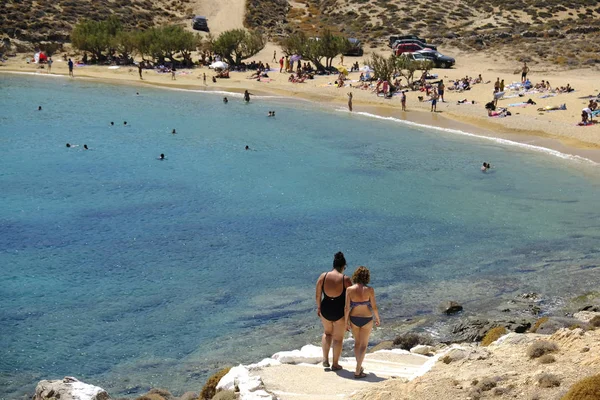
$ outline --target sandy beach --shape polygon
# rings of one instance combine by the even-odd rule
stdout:
[[[424,96],[424,92],[412,91],[407,92],[407,112],[401,111],[399,96],[395,96],[390,99],[379,97],[371,90],[361,90],[356,87],[360,72],[349,73],[345,88],[338,88],[334,83],[336,75],[318,76],[301,84],[288,82],[289,73],[280,73],[278,63],[273,61],[273,51],[278,59],[282,53],[280,47],[269,43],[253,60],[268,63],[271,67],[269,78],[260,80],[248,79],[252,72],[230,72],[231,79],[217,79],[216,83],[212,82],[213,71],[207,67],[179,70],[174,81],[169,74],[162,74],[152,70],[144,70],[143,81],[139,79],[137,68],[123,67],[110,69],[106,66],[87,66],[75,68],[75,79],[82,78],[125,84],[194,90],[241,92],[247,89],[253,94],[275,96],[312,101],[336,109],[347,109],[347,92],[353,92],[354,112],[394,118],[424,125],[458,130],[481,136],[493,137],[550,149],[562,153],[580,156],[600,163],[600,125],[578,126],[582,108],[586,107],[588,99],[582,98],[600,93],[594,70],[557,70],[553,67],[532,65],[529,76],[534,84],[548,79],[554,87],[570,85],[576,90],[570,93],[555,94],[543,93],[532,93],[519,98],[515,92],[506,91],[506,98],[498,102],[498,107],[507,107],[513,115],[503,118],[489,118],[484,106],[492,97],[494,83],[497,78],[504,79],[506,85],[520,80],[520,74],[514,74],[521,64],[505,59],[490,59],[485,55],[463,54],[457,50],[443,49],[444,53],[454,56],[458,63],[453,69],[435,69],[431,72],[443,80],[448,88],[452,82],[465,76],[474,77],[481,73],[484,83],[473,85],[471,90],[460,92],[446,90],[445,102],[438,102],[437,112],[430,112],[430,102],[419,102],[418,96]],[[0,67],[0,72],[16,72],[48,75],[47,70],[35,64],[28,64],[26,60],[29,55],[22,54],[11,58]],[[68,76],[67,64],[56,56],[51,75]],[[357,61],[361,67],[367,64],[369,55],[362,57],[346,57],[344,61],[346,67]],[[537,108],[566,104],[566,110],[543,112]],[[524,102],[531,98],[536,104],[525,106],[508,106],[514,104]],[[375,49],[379,54],[386,54],[387,48]],[[336,59],[333,65],[340,65],[342,60]],[[458,100],[466,100],[466,104],[458,104]],[[203,73],[207,78],[204,84]]]

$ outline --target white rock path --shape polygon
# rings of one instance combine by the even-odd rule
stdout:
[[[334,372],[321,366],[321,347],[307,345],[300,350],[276,353],[273,357],[252,365],[235,367],[219,382],[218,389],[233,389],[236,385],[240,391],[240,399],[245,400],[268,399],[293,400],[316,400],[347,399],[355,392],[381,381],[393,378],[411,380],[426,373],[445,352],[429,357],[400,350],[383,350],[368,354],[362,364],[368,377],[361,379],[354,379],[354,372],[356,364],[354,357],[343,358],[339,361],[344,370]]]

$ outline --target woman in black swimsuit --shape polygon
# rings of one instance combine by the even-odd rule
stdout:
[[[343,369],[339,364],[339,359],[342,351],[343,339],[345,331],[344,326],[344,308],[346,296],[346,288],[352,285],[350,278],[342,274],[346,267],[346,261],[342,252],[337,252],[334,257],[333,268],[331,271],[321,274],[316,284],[316,294],[317,314],[321,319],[324,329],[324,333],[322,337],[323,365],[326,369],[330,367],[334,371]],[[333,361],[331,365],[329,363],[329,352],[331,347],[333,347]]]
[[[356,359],[355,379],[365,378],[367,376],[364,372],[362,365],[367,349],[370,334],[372,330],[374,321],[376,326],[380,326],[380,320],[373,287],[366,286],[370,281],[370,272],[365,266],[360,266],[354,273],[352,279],[354,284],[346,290],[345,313],[345,322],[347,330],[351,330],[355,341],[354,351]]]

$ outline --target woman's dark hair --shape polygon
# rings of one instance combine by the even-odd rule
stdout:
[[[334,255],[333,268],[334,268],[340,272],[341,272],[346,265],[346,260],[343,253],[339,252]]]
[[[370,281],[370,273],[369,269],[363,266],[359,266],[354,273],[352,277],[352,282],[355,284],[360,284],[367,285]]]

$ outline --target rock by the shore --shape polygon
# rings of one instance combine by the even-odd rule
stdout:
[[[463,310],[463,306],[458,303],[454,301],[446,301],[441,304],[440,307],[441,312],[447,315],[450,315],[455,314]]]
[[[580,320],[575,318],[561,317],[549,317],[545,321],[541,322],[535,332],[539,334],[550,335],[558,331],[563,328],[583,327],[587,327],[588,324]]]
[[[61,380],[44,380],[39,382],[36,388],[35,394],[32,400],[49,400],[53,399],[68,400],[109,400],[110,397],[106,391],[100,387],[84,383],[72,377],[66,377]]]

